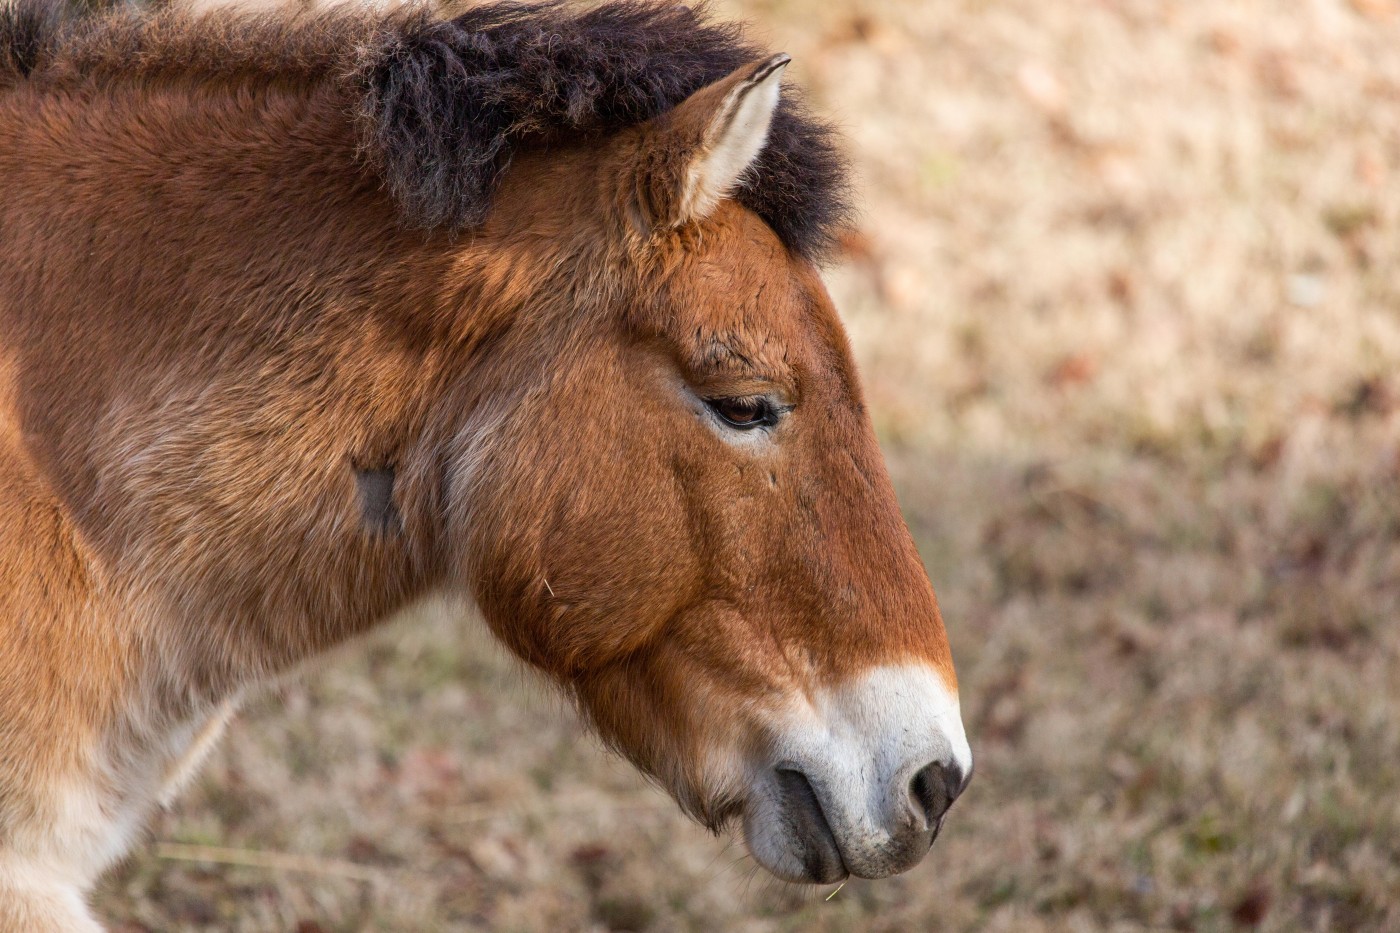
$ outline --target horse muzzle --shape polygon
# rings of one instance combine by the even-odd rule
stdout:
[[[877,668],[854,683],[802,704],[778,723],[769,760],[754,770],[744,811],[743,832],[753,857],[776,876],[789,881],[831,883],[848,877],[879,878],[902,872],[917,864],[930,849],[952,804],[969,784],[973,766],[955,695],[936,672],[921,665]]]

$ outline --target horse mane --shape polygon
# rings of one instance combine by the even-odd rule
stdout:
[[[122,6],[102,13],[83,12],[63,0],[0,0],[0,91],[17,85],[60,86],[92,81],[233,80],[304,86],[338,82],[353,96],[359,146],[381,176],[407,226],[458,231],[481,223],[512,154],[526,146],[604,134],[652,119],[740,65],[767,54],[744,38],[740,26],[715,21],[703,5],[687,6],[660,0],[617,0],[587,7],[555,0],[477,4],[450,18],[419,5],[386,13],[344,9],[332,12],[204,13]],[[851,215],[847,173],[831,126],[810,116],[796,90],[784,87],[768,143],[734,197],[763,218],[793,252],[818,262],[827,253]]]

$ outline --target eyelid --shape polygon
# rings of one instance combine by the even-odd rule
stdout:
[[[764,398],[781,407],[790,407],[797,402],[796,388],[782,382],[748,376],[723,376],[711,374],[707,377],[686,379],[688,383],[699,396],[706,398]]]
[[[702,396],[703,401],[715,417],[732,430],[745,431],[775,427],[783,415],[791,411],[792,406],[784,405],[766,394],[740,396],[729,395],[711,396]],[[759,417],[752,421],[741,422],[731,419],[721,410],[723,403],[755,404],[759,411]]]

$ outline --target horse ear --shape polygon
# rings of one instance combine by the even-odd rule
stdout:
[[[638,207],[648,227],[674,228],[709,215],[722,199],[730,195],[763,148],[779,99],[780,77],[791,57],[781,54],[739,68],[727,76],[699,90],[656,121],[644,138],[638,177]]]

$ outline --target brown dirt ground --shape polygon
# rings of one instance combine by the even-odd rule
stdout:
[[[190,792],[100,892],[97,908],[121,930],[1233,930],[1400,930],[1400,496],[1400,5],[1394,0],[1062,0],[755,0],[723,3],[796,58],[795,75],[847,129],[862,185],[864,224],[828,281],[847,318],[902,500],[946,609],[978,775],[928,860],[904,877],[812,892],[765,881],[737,844],[709,836],[583,733],[573,715],[500,654],[477,627],[409,624],[250,705]],[[175,845],[227,847],[226,865]]]

